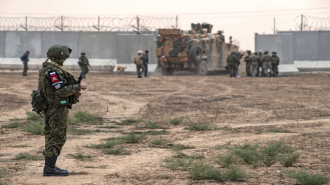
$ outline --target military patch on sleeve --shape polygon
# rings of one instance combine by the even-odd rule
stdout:
[[[56,72],[49,72],[50,79],[54,88],[57,90],[58,90],[64,87],[64,83],[63,83],[62,79],[60,79]]]

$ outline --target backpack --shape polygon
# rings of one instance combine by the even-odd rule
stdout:
[[[33,111],[39,114],[39,115],[43,113],[43,112],[47,107],[46,101],[45,100],[42,94],[39,90],[33,90],[33,93],[31,94],[32,100],[31,104],[33,109],[32,111]]]
[[[39,71],[39,81],[38,90],[33,90],[32,94],[31,95],[32,100],[31,103],[33,109],[32,110],[41,116],[41,115],[48,106],[44,97],[41,91],[45,92],[45,86],[43,82],[43,78],[41,78],[44,73],[47,69],[44,68]]]

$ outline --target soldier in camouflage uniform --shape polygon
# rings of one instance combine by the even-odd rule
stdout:
[[[247,50],[247,54],[248,54],[244,59],[244,60],[246,63],[246,70],[247,76],[252,76],[251,69],[251,59],[250,61],[251,51],[249,50]]]
[[[276,52],[272,52],[271,61],[271,63],[273,71],[273,76],[276,77],[278,76],[278,66],[280,61],[279,57],[278,57]]]
[[[47,107],[44,111],[45,121],[44,133],[45,135],[45,150],[42,152],[45,157],[45,164],[43,174],[43,176],[68,176],[69,174],[67,170],[63,170],[55,166],[57,158],[60,154],[62,148],[66,141],[67,119],[68,119],[69,109],[71,109],[72,105],[78,102],[78,98],[81,94],[80,89],[86,89],[87,84],[83,83],[77,84],[77,81],[74,79],[73,74],[66,70],[62,67],[65,60],[69,57],[72,50],[66,46],[60,45],[55,45],[50,47],[47,53],[48,60],[43,63],[43,67],[39,72],[39,80],[38,89],[40,89],[42,94],[46,101]],[[47,62],[50,58],[51,63]]]
[[[140,49],[137,53],[137,54],[134,59],[134,62],[136,65],[138,78],[142,78],[142,75],[145,71],[143,63],[143,61],[145,58],[142,51]]]
[[[270,75],[271,77],[273,72],[272,71],[271,58],[269,54],[268,55],[268,51],[265,51],[264,54],[262,61],[263,71],[263,76],[268,76],[268,70],[270,71]]]
[[[262,76],[263,74],[262,62],[263,54],[262,56],[262,51],[260,50],[258,54],[259,59],[258,66],[258,71],[257,76]],[[259,74],[260,72],[261,69],[261,74]]]
[[[86,56],[86,54],[87,53],[83,52],[81,53],[81,57],[79,57],[79,61],[78,63],[81,69],[81,71],[83,71],[85,75],[89,72],[89,70],[88,66],[90,66],[89,61]]]
[[[227,64],[230,76],[230,78],[232,77],[236,77],[235,72],[236,71],[237,71],[238,58],[237,57],[237,52],[230,52],[232,53],[228,56],[227,60]]]
[[[250,60],[252,65],[252,77],[256,77],[258,73],[259,69],[259,63],[260,61],[258,56],[258,52],[254,52],[254,53],[255,54],[250,56]]]

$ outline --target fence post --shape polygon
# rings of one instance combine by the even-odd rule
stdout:
[[[26,31],[28,31],[28,25],[27,27],[28,22],[27,24],[28,19],[26,15]]]
[[[61,16],[61,31],[63,31],[63,16]]]
[[[178,27],[178,15],[176,15],[176,30]]]
[[[100,16],[98,16],[98,31],[100,31]]]
[[[139,22],[139,17],[137,15],[137,29],[138,33],[140,30],[139,27],[140,29]]]

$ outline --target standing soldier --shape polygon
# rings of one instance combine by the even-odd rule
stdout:
[[[262,76],[263,74],[262,62],[263,54],[262,56],[262,51],[260,50],[258,54],[259,59],[258,66],[258,71],[257,76]],[[260,72],[261,70],[261,74],[259,74]]]
[[[272,52],[271,63],[273,71],[273,76],[276,77],[278,76],[278,66],[280,61],[279,57],[278,57],[276,52]]]
[[[259,70],[259,64],[260,60],[258,56],[258,52],[254,52],[254,53],[255,54],[250,56],[250,60],[252,65],[252,77],[256,77]]]
[[[82,83],[78,84],[71,72],[62,67],[65,60],[69,57],[72,50],[66,46],[62,45],[55,45],[50,47],[47,53],[48,59],[43,63],[43,67],[39,72],[39,81],[38,88],[43,96],[48,107],[44,110],[45,122],[44,132],[45,138],[45,150],[42,152],[45,157],[45,164],[43,172],[43,176],[68,176],[69,174],[68,170],[63,170],[55,166],[58,157],[66,141],[66,137],[67,123],[69,111],[72,107],[72,104],[78,103],[78,97],[81,96],[81,89],[85,90],[88,84]],[[47,62],[50,58],[51,63]]]
[[[25,51],[27,52],[23,54],[20,58],[24,66],[24,67],[23,71],[22,76],[28,76],[27,73],[28,68],[29,56],[30,52],[29,51]]]
[[[136,65],[137,72],[138,78],[142,78],[142,74],[143,74],[145,70],[143,65],[143,61],[145,58],[143,55],[143,53],[140,49],[137,53],[137,54],[134,59],[134,62]]]
[[[146,50],[145,53],[143,63],[145,69],[145,73],[144,76],[147,77],[148,77],[148,63],[149,65],[148,56],[148,52],[150,51]]]
[[[263,69],[263,76],[268,76],[268,69],[270,72],[270,76],[272,76],[272,71],[271,58],[269,54],[268,55],[268,51],[265,51],[264,54],[262,61]]]
[[[232,53],[228,56],[227,60],[227,64],[230,76],[230,78],[232,77],[236,77],[235,72],[236,71],[237,71],[238,58],[237,57],[237,52],[230,52]]]
[[[81,56],[79,57],[79,61],[78,63],[81,69],[81,71],[83,71],[85,75],[89,72],[89,70],[88,66],[90,66],[89,61],[86,56],[86,53],[85,52],[81,52]]]
[[[246,70],[247,76],[252,76],[251,69],[251,59],[250,61],[251,51],[249,50],[247,50],[248,55],[244,58],[244,60],[246,63]]]

